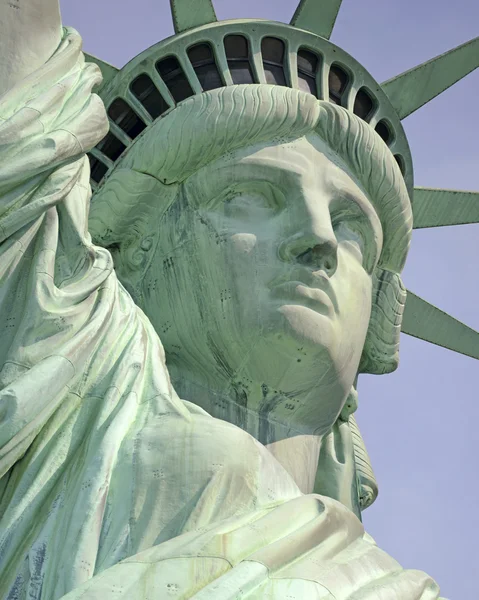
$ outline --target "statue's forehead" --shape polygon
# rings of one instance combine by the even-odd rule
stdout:
[[[202,187],[212,190],[231,183],[242,181],[259,181],[264,180],[286,185],[317,186],[329,191],[345,190],[366,197],[363,188],[348,166],[318,134],[312,133],[303,137],[287,140],[265,142],[244,147],[228,153],[202,168],[190,178],[191,183],[202,183]]]
[[[185,182],[196,204],[210,207],[217,206],[217,202],[230,197],[231,192],[245,195],[269,193],[264,184],[272,184],[283,196],[283,206],[294,209],[301,197],[309,202],[313,201],[309,206],[327,204],[331,211],[340,206],[344,208],[348,203],[356,204],[373,224],[380,239],[382,227],[376,208],[348,167],[327,145],[317,134],[313,137],[308,136],[286,141],[254,145],[226,154],[198,171]]]

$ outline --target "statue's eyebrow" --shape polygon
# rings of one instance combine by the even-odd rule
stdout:
[[[358,194],[353,192],[354,191],[343,189],[345,188],[340,186],[335,188],[333,194],[332,205],[339,200],[348,202],[355,205],[367,219],[373,229],[381,240],[382,244],[383,232],[382,223],[374,205],[368,198],[364,192]]]
[[[332,199],[340,198],[356,204],[366,215],[373,215],[372,219],[376,219],[380,222],[376,208],[361,185],[346,173],[343,171],[341,175],[335,174],[329,177],[327,182]],[[351,189],[351,182],[356,189],[354,190]]]
[[[254,162],[246,160],[236,163],[232,169],[230,164],[219,165],[214,171],[218,172],[225,171],[232,174],[231,179],[233,183],[235,173],[244,172],[247,177],[260,180],[265,179],[270,180],[274,183],[278,183],[280,178],[283,182],[287,181],[293,183],[297,183],[298,179],[307,173],[306,169],[297,169],[293,164],[286,161],[279,162],[277,159],[262,159]]]

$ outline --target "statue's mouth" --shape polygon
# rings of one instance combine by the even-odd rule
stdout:
[[[271,290],[273,297],[284,301],[289,304],[295,304],[305,306],[323,315],[333,316],[337,311],[337,305],[334,293],[330,285],[328,285],[323,288],[315,287],[311,287],[299,281],[290,281],[274,286]]]

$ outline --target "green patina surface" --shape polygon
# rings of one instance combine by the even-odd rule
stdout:
[[[342,2],[302,0],[290,24],[249,20],[218,23],[210,1],[171,1],[176,35],[148,49],[119,71],[95,57],[85,64],[78,33],[61,27],[57,0],[34,0],[16,12],[0,2],[0,7],[0,125],[0,565],[0,596],[9,599],[218,598],[365,600],[438,598],[438,586],[424,572],[404,570],[365,534],[359,516],[377,497],[377,483],[355,418],[359,374],[392,372],[398,365],[400,330],[478,359],[479,334],[405,289],[400,279],[413,229],[479,222],[476,193],[414,188],[412,162],[401,120],[478,66],[477,39],[380,85],[360,64],[328,40]],[[233,57],[225,38],[241,35],[246,50]],[[281,41],[283,53],[268,57],[267,37]],[[202,44],[200,60],[190,51]]]

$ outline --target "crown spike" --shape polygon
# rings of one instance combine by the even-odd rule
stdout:
[[[479,333],[416,295],[409,291],[407,291],[407,300],[402,323],[402,332],[415,337],[479,360]]]
[[[170,0],[172,14],[175,32],[177,34],[193,28],[217,21],[215,11],[211,0]]]
[[[414,229],[465,224],[479,223],[479,193],[463,191],[426,188],[419,187],[414,189],[413,205],[414,225]]]
[[[443,92],[479,66],[479,37],[472,40],[403,73],[385,82],[381,86],[387,95],[398,113],[400,119],[403,119]]]
[[[326,39],[330,38],[339,10],[341,6],[342,0],[301,0],[290,23],[292,26],[312,32]]]

